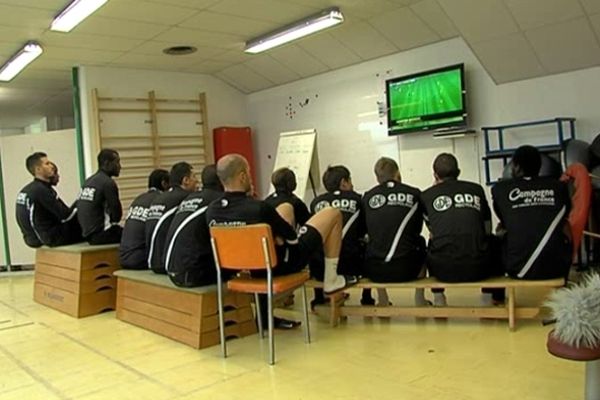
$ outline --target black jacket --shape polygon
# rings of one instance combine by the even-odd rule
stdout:
[[[123,215],[118,188],[114,180],[109,176],[104,171],[100,170],[86,180],[81,189],[76,203],[78,211],[77,216],[82,229],[82,233],[85,238],[108,229],[112,226],[119,223]]]

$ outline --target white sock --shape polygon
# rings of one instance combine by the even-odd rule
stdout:
[[[445,293],[434,292],[434,305],[437,306],[446,306],[447,304]]]
[[[324,282],[323,284],[325,292],[331,292],[341,288],[345,286],[346,282],[343,276],[337,274],[337,269],[339,258],[329,258],[325,258]]]
[[[414,301],[416,306],[423,306],[427,305],[427,301],[424,294],[424,289],[415,289]]]
[[[484,306],[493,306],[493,304],[492,293],[481,293],[481,304]]]
[[[388,291],[384,288],[377,288],[378,306],[388,306],[389,304],[389,300],[387,292]]]

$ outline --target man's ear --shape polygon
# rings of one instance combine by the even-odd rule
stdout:
[[[457,178],[460,176],[461,172],[461,171],[459,168],[457,171]]]

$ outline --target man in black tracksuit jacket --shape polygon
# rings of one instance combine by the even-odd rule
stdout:
[[[36,248],[43,245],[52,246],[66,245],[82,241],[81,230],[76,218],[76,208],[68,207],[58,196],[57,192],[51,187],[58,183],[58,169],[47,157],[45,153],[37,152],[26,158],[26,166],[29,172],[34,176],[34,180],[23,188],[17,196],[16,205],[16,219],[24,238],[25,243],[30,247]]]
[[[112,177],[118,177],[121,169],[119,153],[114,150],[110,149],[102,149],[97,157],[99,170],[85,181],[80,191],[77,202],[78,219],[85,240],[94,245],[120,243],[122,228],[118,225],[122,217],[122,208],[118,188]]]
[[[145,228],[146,246],[148,250],[148,267],[158,274],[166,274],[164,252],[166,244],[167,232],[179,205],[190,193],[197,190],[198,182],[193,171],[193,167],[188,162],[179,162],[172,167],[170,173],[170,183],[172,186],[169,191],[159,194],[152,202],[146,219]]]
[[[326,207],[332,207],[341,211],[343,220],[342,243],[338,268],[339,273],[349,275],[363,275],[365,247],[366,226],[361,195],[355,192],[352,182],[350,172],[344,165],[328,166],[321,179],[327,192],[315,197],[309,206],[313,215]],[[319,254],[311,260],[310,267],[312,276],[319,280],[323,280],[323,254]],[[321,289],[315,289],[315,297],[310,307],[327,302]],[[374,304],[370,289],[363,289],[361,305]]]
[[[293,217],[293,207],[289,204],[282,204],[276,209],[265,202],[248,197],[252,185],[248,162],[241,155],[231,154],[223,157],[217,162],[217,173],[225,189],[224,195],[209,205],[205,215],[209,226],[242,226],[260,223],[269,224],[276,242],[278,266],[273,269],[273,274],[282,275],[297,272],[305,268],[311,256],[323,247],[325,252],[324,290],[329,293],[341,290],[357,282],[356,277],[338,275],[337,266],[341,244],[342,221],[340,212],[330,207],[323,210],[313,217],[300,229],[298,235],[288,219]],[[281,328],[293,328],[299,324],[281,319],[275,319],[275,326]],[[263,310],[262,317],[267,318],[266,302],[261,294],[260,306]]]
[[[145,238],[145,224],[147,216],[151,203],[158,195],[169,187],[169,172],[163,169],[155,169],[150,175],[148,179],[148,191],[137,196],[130,205],[128,213],[125,220],[119,251],[121,267],[125,269],[147,269],[148,265],[147,261],[148,255]]]
[[[421,234],[423,223],[423,215],[420,202],[421,196],[420,190],[402,183],[398,167],[394,160],[384,157],[375,163],[375,173],[379,184],[364,194],[362,201],[365,215],[369,239],[367,245],[365,265],[367,277],[376,282],[401,282],[417,279],[423,269],[425,258],[425,241]]]
[[[190,194],[181,202],[169,227],[166,239],[166,248],[164,253],[165,261],[165,269],[171,280],[176,286],[187,287],[202,286],[216,283],[217,279],[214,259],[210,242],[210,236],[206,219],[206,210],[209,204],[223,195],[223,187],[216,174],[216,165],[209,165],[202,170],[202,190]]]
[[[512,171],[513,179],[499,182],[492,188],[492,193],[494,209],[505,232],[503,240],[503,261],[505,269],[509,276],[519,279],[548,279],[562,277],[566,278],[571,264],[572,246],[570,239],[570,231],[567,219],[571,208],[571,203],[566,184],[555,179],[539,177],[541,159],[538,150],[531,146],[522,146],[515,151],[512,161]]]
[[[433,165],[435,184],[421,194],[426,223],[431,234],[427,255],[427,265],[430,275],[444,282],[468,282],[482,280],[494,275],[503,275],[501,264],[498,260],[498,252],[491,235],[491,212],[483,188],[478,184],[457,179],[460,173],[457,160],[452,154],[442,153],[435,158]],[[438,306],[447,305],[443,289],[431,289],[435,296],[434,304]],[[503,291],[483,289],[482,293],[491,293],[496,301],[503,301]],[[483,300],[487,305],[491,300],[484,296]]]

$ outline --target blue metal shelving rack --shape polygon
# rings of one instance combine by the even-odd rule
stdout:
[[[507,165],[513,153],[517,149],[504,147],[504,132],[509,129],[551,124],[555,125],[558,142],[546,145],[534,146],[542,153],[550,154],[555,153],[561,154],[564,142],[570,139],[575,139],[575,118],[567,117],[558,117],[552,119],[527,122],[481,128],[484,134],[485,148],[485,154],[482,158],[485,167],[486,183],[488,186],[496,182],[491,180],[490,167],[490,161],[496,159],[501,159],[503,163],[503,167]],[[497,133],[497,148],[492,149],[490,145],[490,137],[493,133]]]

